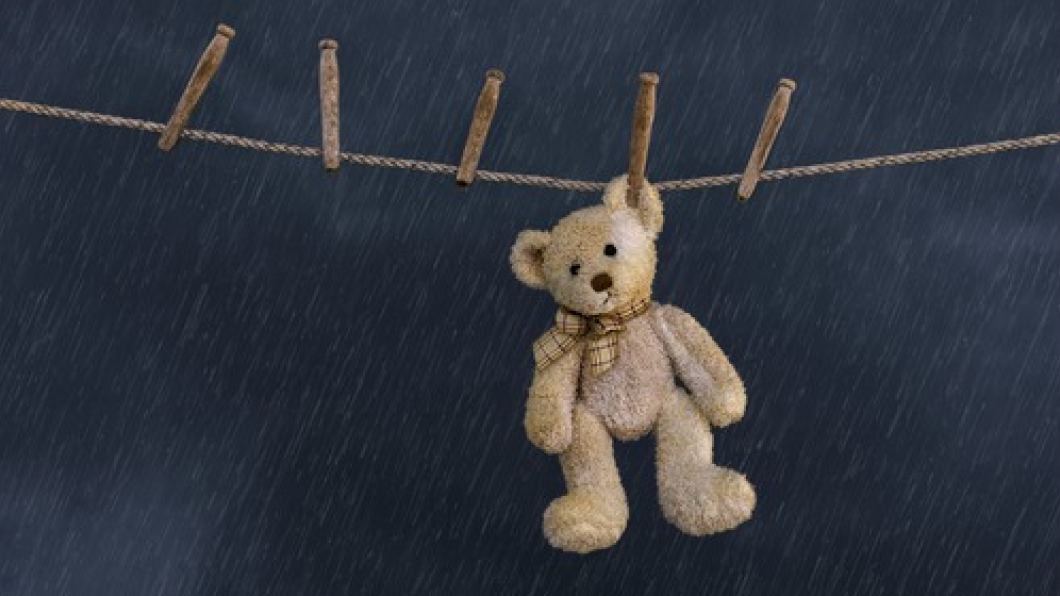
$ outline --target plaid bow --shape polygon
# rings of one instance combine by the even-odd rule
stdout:
[[[645,298],[620,311],[608,315],[592,316],[585,316],[561,307],[557,312],[555,319],[555,326],[549,330],[532,345],[537,370],[542,370],[560,358],[575,346],[579,338],[586,336],[589,340],[587,351],[591,369],[594,374],[602,373],[609,369],[617,357],[617,334],[624,331],[626,323],[647,311],[651,303],[650,298]]]

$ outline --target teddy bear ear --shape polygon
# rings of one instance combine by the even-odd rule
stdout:
[[[653,238],[657,237],[663,227],[663,207],[659,191],[646,181],[640,190],[639,203],[636,212],[638,218]],[[616,211],[629,208],[626,199],[628,174],[624,174],[613,179],[607,186],[605,190],[603,201],[611,210]]]
[[[520,232],[512,249],[510,257],[511,266],[516,278],[528,286],[535,289],[544,289],[546,285],[544,270],[544,252],[551,240],[550,233],[538,230],[525,230]]]

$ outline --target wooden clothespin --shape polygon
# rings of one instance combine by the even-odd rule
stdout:
[[[655,73],[645,72],[640,74],[640,87],[635,107],[631,133],[629,166],[627,182],[627,204],[632,208],[636,208],[639,203],[639,193],[645,181],[646,162],[655,110],[656,98],[656,87],[659,81],[659,76]]]
[[[465,188],[473,182],[479,161],[491,123],[495,113],[499,98],[501,85],[505,79],[504,73],[497,69],[491,69],[486,72],[486,79],[477,101],[456,178],[457,185]]]
[[[797,88],[794,80],[784,78],[780,80],[773,98],[770,104],[751,155],[737,191],[737,200],[746,201],[753,194],[769,154],[786,116],[790,103],[792,92]]]
[[[339,169],[341,157],[340,152],[339,71],[337,55],[338,42],[332,39],[325,39],[320,42],[319,47],[321,51],[319,73],[319,82],[322,129],[322,153],[324,168],[331,173]]]
[[[218,26],[214,37],[205,50],[200,59],[160,138],[158,145],[161,150],[168,152],[175,146],[188,123],[195,108],[223,60],[229,44],[235,33],[234,29],[223,23]]]

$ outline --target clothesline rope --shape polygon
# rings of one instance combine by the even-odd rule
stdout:
[[[972,145],[889,155],[763,171],[760,178],[763,182],[796,178],[976,156],[1060,144],[1060,132]],[[166,126],[160,123],[16,100],[0,98],[0,110],[23,113],[160,134]],[[211,131],[186,129],[179,138],[245,148],[259,151],[317,158],[321,156],[321,148],[267,141]],[[586,192],[602,192],[608,182],[577,181],[538,175],[478,170],[475,178],[482,181]],[[366,166],[394,168],[453,176],[458,172],[457,166],[433,162],[349,152],[341,152],[342,161]],[[741,173],[653,183],[660,191],[681,191],[739,184]]]

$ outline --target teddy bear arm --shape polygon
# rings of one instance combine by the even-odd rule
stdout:
[[[547,453],[554,454],[565,451],[571,443],[573,419],[573,406],[577,392],[581,349],[574,349],[544,369],[535,371],[528,398],[524,424],[529,440],[536,446]]]
[[[659,308],[660,333],[678,376],[691,392],[693,399],[714,426],[723,427],[738,421],[743,417],[746,405],[746,395],[744,386],[736,370],[705,328],[689,314],[676,307],[667,305]]]

